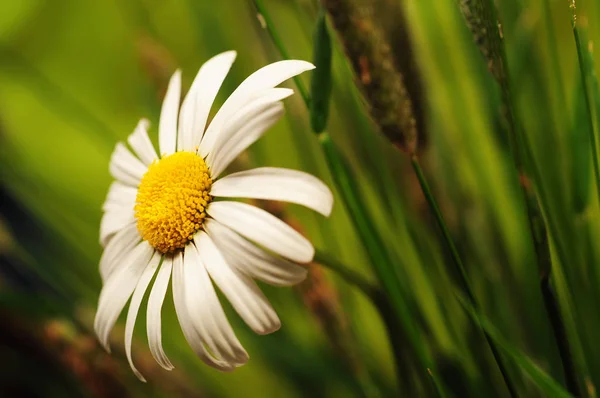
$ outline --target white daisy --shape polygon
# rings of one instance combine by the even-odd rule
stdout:
[[[177,70],[170,81],[162,107],[159,126],[159,158],[147,134],[148,122],[142,119],[127,140],[135,155],[122,143],[117,144],[110,161],[110,171],[114,179],[103,206],[104,214],[100,229],[100,241],[104,248],[100,263],[100,271],[104,285],[100,297],[94,326],[100,342],[109,351],[109,334],[121,312],[131,296],[125,331],[126,355],[135,374],[144,380],[131,361],[131,347],[134,325],[144,294],[153,279],[147,307],[147,330],[150,352],[161,366],[169,370],[174,368],[161,347],[161,310],[171,275],[174,304],[179,322],[189,344],[205,363],[220,370],[229,371],[248,362],[248,355],[236,337],[226,317],[213,286],[213,281],[251,329],[260,335],[270,333],[280,328],[280,319],[253,279],[277,286],[293,285],[303,280],[308,271],[297,263],[308,263],[313,259],[314,247],[302,235],[268,212],[245,203],[217,198],[249,198],[286,201],[306,206],[326,216],[330,215],[333,199],[330,189],[318,179],[300,171],[266,167],[220,176],[227,166],[281,117],[284,111],[281,100],[294,93],[290,88],[274,88],[283,81],[315,67],[308,62],[292,60],[273,63],[252,74],[229,97],[205,130],[212,103],[236,56],[234,51],[215,56],[202,66],[180,108],[181,74]]]

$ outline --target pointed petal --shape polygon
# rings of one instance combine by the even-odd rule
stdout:
[[[231,119],[225,123],[223,128],[216,137],[214,145],[211,151],[207,155],[207,161],[210,165],[213,160],[223,149],[234,135],[245,126],[251,123],[255,119],[271,108],[272,105],[293,94],[293,90],[285,88],[272,88],[263,92],[233,115]]]
[[[135,323],[144,295],[158,267],[161,257],[160,253],[155,251],[138,281],[129,306],[126,323],[125,334],[125,350],[127,359],[131,368],[134,373],[141,381],[145,382],[146,380],[133,364],[132,355],[132,342]]]
[[[118,317],[137,284],[154,251],[154,249],[146,242],[141,242],[134,249],[123,261],[123,263],[111,276],[106,282],[101,292],[97,311],[94,324],[94,328],[100,342],[107,351],[110,351],[109,344],[109,335]]]
[[[298,263],[307,263],[311,261],[314,255],[314,249],[311,243],[299,233],[278,218],[261,209],[254,206],[238,202],[221,201],[211,203],[207,210],[208,214],[216,220],[232,229],[241,235],[273,252]]]
[[[209,354],[189,312],[187,306],[185,279],[183,261],[183,255],[181,251],[176,253],[173,257],[168,256],[164,259],[173,263],[173,271],[172,284],[173,296],[176,313],[184,335],[188,343],[197,355],[207,364],[212,367],[222,371],[232,371],[236,366],[215,358]]]
[[[184,262],[184,268],[188,310],[203,340],[217,358],[236,365],[241,365],[247,362],[248,355],[235,335],[227,319],[201,258],[195,245],[190,244],[185,247]]]
[[[239,235],[229,228],[221,224],[214,220],[210,219],[205,223],[205,229],[229,264],[250,277],[257,279],[274,286],[290,286],[298,283],[304,280],[307,274],[307,269],[288,260],[275,256],[256,246]]]
[[[176,149],[177,135],[177,123],[181,91],[181,73],[178,69],[173,75],[170,80],[162,106],[159,125],[159,148],[161,157],[174,153]]]
[[[150,124],[147,119],[141,119],[138,123],[132,134],[128,138],[128,142],[141,161],[147,166],[151,164],[154,160],[158,159],[155,149],[147,133]]]
[[[219,151],[215,156],[212,162],[207,159],[207,163],[211,170],[213,178],[217,178],[220,174],[236,157],[256,141],[271,127],[280,119],[284,112],[283,104],[279,103],[275,103],[254,119],[247,125],[236,132]]]
[[[211,238],[205,232],[200,232],[195,238],[199,252],[211,277],[228,299],[237,312],[253,331],[259,334],[267,334],[280,329],[280,320],[269,302],[253,280],[229,265],[214,244]]]
[[[264,167],[231,174],[215,182],[211,189],[211,195],[215,197],[234,197],[284,201],[303,205],[329,217],[333,204],[333,195],[327,186],[320,180],[310,174],[294,170],[280,168]]]
[[[100,272],[103,282],[105,282],[113,271],[118,268],[118,266],[122,261],[141,240],[137,231],[137,227],[135,223],[131,223],[118,232],[109,240],[101,257],[99,267]]]
[[[150,352],[160,366],[167,370],[172,370],[174,367],[166,355],[162,347],[161,320],[161,312],[172,270],[172,262],[165,259],[162,263],[149,297],[147,312],[147,330]]]
[[[292,60],[284,60],[266,66],[258,70],[251,75],[243,82],[237,88],[226,101],[215,116],[203,137],[200,147],[200,154],[204,157],[211,152],[214,146],[217,136],[227,121],[246,104],[267,89],[275,87],[284,81],[305,71],[314,69],[314,65],[304,61]]]
[[[193,151],[195,147],[199,146],[205,129],[210,110],[216,96],[236,57],[236,51],[228,51],[217,55],[207,61],[200,69],[182,105],[180,114],[179,125],[178,150]]]
[[[133,155],[123,144],[119,142],[116,145],[110,159],[109,170],[113,177],[126,185],[136,187],[147,169],[142,162]]]

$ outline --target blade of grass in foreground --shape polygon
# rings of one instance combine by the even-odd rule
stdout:
[[[583,87],[585,96],[587,113],[592,129],[588,129],[592,155],[593,167],[596,180],[596,187],[598,196],[600,199],[600,160],[598,156],[598,141],[600,134],[600,115],[598,111],[600,98],[598,83],[595,73],[593,57],[591,51],[591,43],[587,38],[587,29],[577,20],[576,1],[572,0],[571,5],[571,18],[572,26],[577,52],[579,64],[579,69],[583,83]]]
[[[533,361],[503,338],[497,329],[491,324],[487,318],[480,314],[469,304],[468,300],[458,293],[456,293],[456,297],[463,306],[469,315],[475,320],[479,320],[480,324],[508,357],[519,366],[528,377],[536,384],[546,397],[559,398],[572,398],[572,395],[562,388],[558,382],[551,377],[538,366]]]

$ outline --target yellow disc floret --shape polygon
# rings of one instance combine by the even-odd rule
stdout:
[[[206,207],[212,198],[209,194],[212,183],[208,168],[204,160],[196,154],[188,152],[179,152],[167,156],[150,165],[140,183],[136,199],[135,214],[137,221],[137,228],[142,238],[147,241],[156,249],[163,253],[172,252],[185,246],[200,228],[206,216]]]

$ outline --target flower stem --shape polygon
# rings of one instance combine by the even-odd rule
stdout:
[[[398,382],[406,380],[406,376],[411,370],[410,348],[406,346],[408,338],[405,329],[396,314],[395,310],[382,289],[368,281],[358,274],[329,255],[317,249],[314,261],[335,272],[340,276],[348,283],[356,287],[360,290],[367,296],[378,311],[386,328],[396,366],[395,366]]]
[[[273,29],[274,24],[269,14],[266,9],[262,0],[253,0],[256,9],[258,14],[263,20],[262,24],[263,28],[267,30],[274,44],[281,55],[285,59],[290,59],[289,55],[280,37],[275,29]],[[310,109],[310,97],[307,90],[299,76],[295,76],[293,79],[297,86],[303,100],[307,108]]]
[[[462,261],[449,230],[445,222],[440,209],[427,181],[420,164],[417,155],[413,154],[411,157],[411,164],[427,201],[433,213],[437,223],[442,233],[444,240],[451,255],[453,263],[457,269],[463,289],[467,296],[471,304],[475,309],[479,310],[476,298],[470,286],[467,274]],[[486,331],[482,328],[480,320],[478,319],[479,326],[483,333],[485,338],[504,380],[510,396],[514,398],[518,396],[516,389],[509,375],[498,350],[493,341]]]
[[[349,284],[361,290],[366,296],[375,301],[381,293],[380,288],[367,280],[358,273],[343,264],[331,255],[320,249],[316,249],[314,258],[314,262],[318,263],[327,268],[333,271],[337,274]]]

